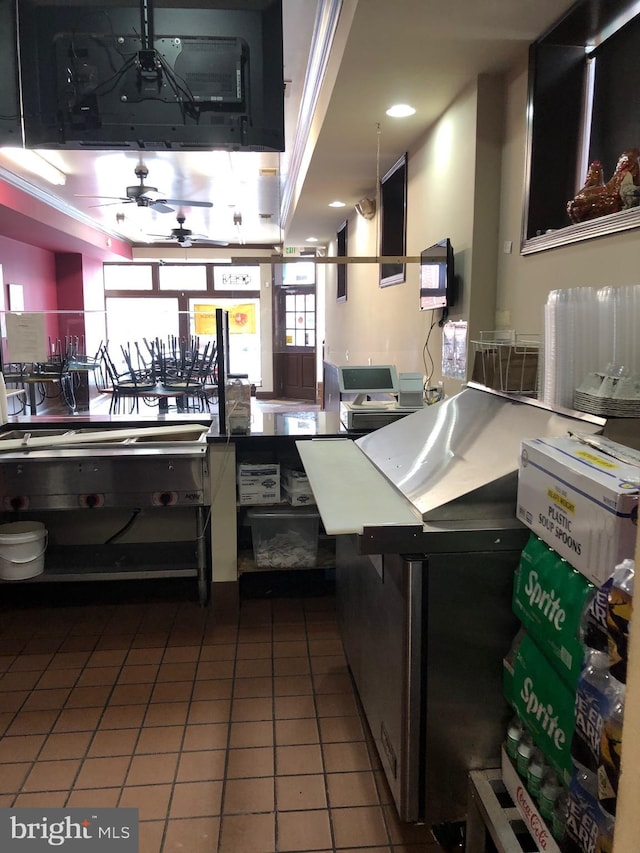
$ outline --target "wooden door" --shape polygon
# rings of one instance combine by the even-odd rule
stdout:
[[[275,287],[274,323],[274,391],[278,397],[315,401],[317,392],[316,369],[315,290],[315,286],[288,286],[283,285]]]

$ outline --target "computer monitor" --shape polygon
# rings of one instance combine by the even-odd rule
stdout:
[[[361,405],[369,394],[397,394],[399,390],[397,370],[394,365],[346,365],[337,367],[340,393],[351,393],[357,395],[352,402],[355,405]]]

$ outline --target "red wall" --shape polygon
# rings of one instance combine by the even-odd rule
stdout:
[[[56,253],[55,258],[55,263],[57,287],[58,309],[62,312],[59,316],[59,331],[61,347],[55,349],[70,356],[75,349],[84,353],[85,347],[84,302],[83,291],[83,260],[82,255],[75,253]]]
[[[46,326],[48,336],[54,341],[59,337],[59,330],[57,308],[56,258],[55,253],[0,236],[0,264],[2,268],[4,286],[3,291],[5,307],[9,309],[7,284],[20,284],[23,288],[25,311],[48,312]],[[10,353],[3,352],[4,357],[10,359]]]

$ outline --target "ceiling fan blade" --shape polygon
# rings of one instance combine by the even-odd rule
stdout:
[[[157,201],[149,200],[147,206],[151,207],[158,212],[163,213],[167,213],[174,212],[174,208],[167,205],[167,200],[162,199]]]
[[[119,200],[106,202],[100,204],[90,205],[89,207],[93,208],[98,207],[112,206],[129,203],[133,201],[130,199],[117,199]]]
[[[227,247],[230,243],[227,241],[211,240],[207,238],[200,238],[196,237],[192,238],[194,242],[207,244],[208,245],[222,247]]]
[[[74,194],[74,197],[81,198],[95,198],[108,200],[131,201],[131,199],[124,197],[106,196],[94,194]]]
[[[180,207],[202,207],[209,208],[213,207],[213,203],[209,202],[201,201],[189,200],[167,199],[160,199],[159,201],[165,204],[174,205]]]

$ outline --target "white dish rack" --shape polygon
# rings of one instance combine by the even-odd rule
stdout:
[[[472,380],[503,392],[527,396],[537,396],[541,344],[539,335],[530,333],[518,333],[512,330],[481,331],[479,339],[471,341],[474,355],[472,374]]]

